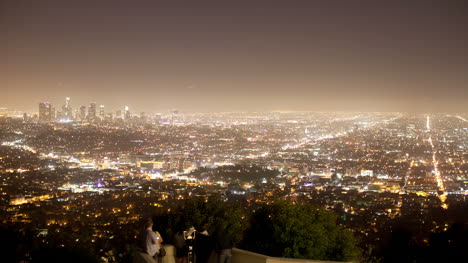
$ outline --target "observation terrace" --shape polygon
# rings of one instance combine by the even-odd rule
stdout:
[[[233,253],[231,263],[338,263],[335,261],[322,261],[318,260],[298,259],[284,258],[276,257],[272,257],[260,254],[254,253],[249,251],[233,248],[232,255]],[[164,245],[167,254],[158,263],[175,263],[175,251],[174,246],[170,245]],[[154,263],[155,261],[147,254],[139,252],[134,253],[135,263]],[[213,252],[209,262],[210,263],[216,263],[216,258]]]

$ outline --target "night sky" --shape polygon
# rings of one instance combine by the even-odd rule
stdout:
[[[60,106],[68,95],[72,98],[72,106],[76,108],[94,101],[113,110],[129,105],[131,110],[151,112],[163,111],[175,108],[185,111],[255,111],[288,110],[407,111],[424,112],[447,111],[468,111],[468,5],[461,1],[349,1],[303,1],[295,0],[273,1],[220,1],[36,1],[0,0],[0,107],[22,110],[37,110],[39,101],[49,101]]]

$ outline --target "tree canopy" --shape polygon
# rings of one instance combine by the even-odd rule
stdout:
[[[172,237],[177,230],[187,229],[193,225],[197,230],[203,225],[207,225],[210,232],[213,233],[217,226],[221,225],[226,229],[233,240],[236,243],[240,242],[245,229],[246,223],[245,217],[240,203],[224,202],[220,196],[212,196],[208,198],[202,197],[188,199],[179,207],[173,211],[154,217],[155,226],[164,236]]]
[[[327,260],[348,261],[356,258],[358,254],[357,243],[352,233],[340,227],[336,224],[337,218],[333,213],[304,204],[295,204],[283,201],[279,201],[269,205],[263,205],[253,213],[250,226],[247,230],[243,244],[243,248],[255,252],[271,256],[308,259]]]

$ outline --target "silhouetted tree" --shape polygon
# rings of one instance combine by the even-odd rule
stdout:
[[[343,229],[336,224],[337,216],[330,212],[307,205],[303,204],[294,204],[282,201],[278,201],[270,205],[265,205],[261,207],[253,213],[250,226],[247,232],[243,243],[243,247],[248,250],[272,256],[283,257],[328,260],[346,261],[354,259],[358,256],[357,242],[351,232]]]
[[[164,213],[153,217],[154,225],[161,233],[165,237],[172,237],[175,233],[176,229],[182,228],[183,229],[193,226],[198,229],[204,224],[206,224],[210,233],[213,233],[218,224],[222,224],[226,226],[235,243],[240,242],[246,226],[246,221],[240,203],[224,202],[220,196],[215,195],[208,198],[200,197],[188,199],[179,207],[173,211]]]

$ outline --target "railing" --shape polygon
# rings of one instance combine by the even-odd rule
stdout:
[[[232,258],[231,263],[338,263],[335,261],[324,261],[316,260],[296,259],[286,258],[272,257],[260,254],[255,253],[248,251],[234,248],[232,252]],[[175,250],[174,246],[170,245],[164,245],[166,252],[166,256],[159,259],[159,263],[175,263]],[[134,255],[136,260],[133,263],[154,263],[155,261],[148,255],[144,253],[138,253],[138,252]],[[210,258],[209,263],[216,263],[216,255],[217,254],[213,253]]]
[[[260,254],[255,253],[248,251],[235,248],[233,250],[232,263],[338,263],[335,261],[323,261],[317,260],[299,259],[272,257]],[[217,263],[214,260],[213,263]],[[339,262],[342,263],[344,262]]]

